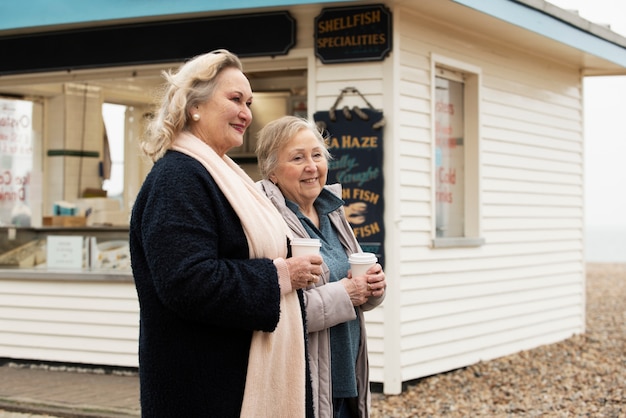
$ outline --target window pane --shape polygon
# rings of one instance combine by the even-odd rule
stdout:
[[[103,183],[103,189],[107,191],[107,197],[117,197],[121,198],[124,188],[124,158],[125,118],[126,106],[107,103],[103,103],[103,114],[110,157],[109,164],[109,170],[105,169],[105,176]],[[107,164],[106,157],[103,164]],[[107,178],[106,173],[110,174]]]
[[[465,188],[464,177],[464,162],[465,158],[464,141],[464,116],[463,112],[464,86],[462,82],[436,77],[436,96],[435,117],[436,139],[435,157],[436,171],[436,237],[463,237],[465,216],[464,201]]]

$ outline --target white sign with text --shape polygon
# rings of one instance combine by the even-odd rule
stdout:
[[[84,256],[83,257],[84,240],[82,236],[52,236],[47,236],[47,267],[51,269],[82,269]]]

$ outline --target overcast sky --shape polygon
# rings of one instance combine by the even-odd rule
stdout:
[[[585,93],[585,134],[586,140],[585,153],[586,175],[585,186],[586,222],[587,226],[626,226],[626,76],[618,77],[587,77],[584,84]],[[580,17],[599,24],[610,25],[611,30],[626,37],[626,0],[547,0],[559,7],[570,10],[578,10]]]

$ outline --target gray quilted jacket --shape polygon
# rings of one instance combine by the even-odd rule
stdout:
[[[309,361],[311,372],[314,405],[317,418],[333,418],[330,350],[330,328],[335,325],[355,319],[356,315],[354,307],[343,285],[338,282],[329,283],[330,276],[328,267],[324,263],[323,267],[324,273],[320,281],[304,291],[306,310],[309,351]],[[359,418],[366,418],[370,416],[371,395],[369,388],[369,370],[364,312],[373,309],[383,301],[384,295],[380,297],[372,297],[364,304],[357,308],[361,329],[361,338],[357,360],[357,379]],[[256,183],[269,198],[283,216],[295,237],[308,237],[308,234],[295,214],[286,206],[284,197],[278,187],[268,180],[262,180]],[[343,206],[328,215],[330,220],[338,232],[340,240],[347,254],[362,251],[345,216]],[[341,184],[332,184],[324,187],[336,196],[341,197]]]

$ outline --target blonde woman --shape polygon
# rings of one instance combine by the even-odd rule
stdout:
[[[313,413],[306,369],[304,320],[301,305],[302,288],[317,281],[322,272],[320,256],[287,258],[287,241],[291,234],[280,214],[258,190],[252,181],[226,154],[229,149],[240,146],[252,119],[253,93],[238,58],[226,50],[217,50],[197,57],[181,66],[176,73],[165,73],[166,83],[161,102],[142,145],[143,150],[155,163],[140,190],[133,209],[130,230],[131,261],[140,307],[139,366],[142,416],[147,417],[311,417]]]

